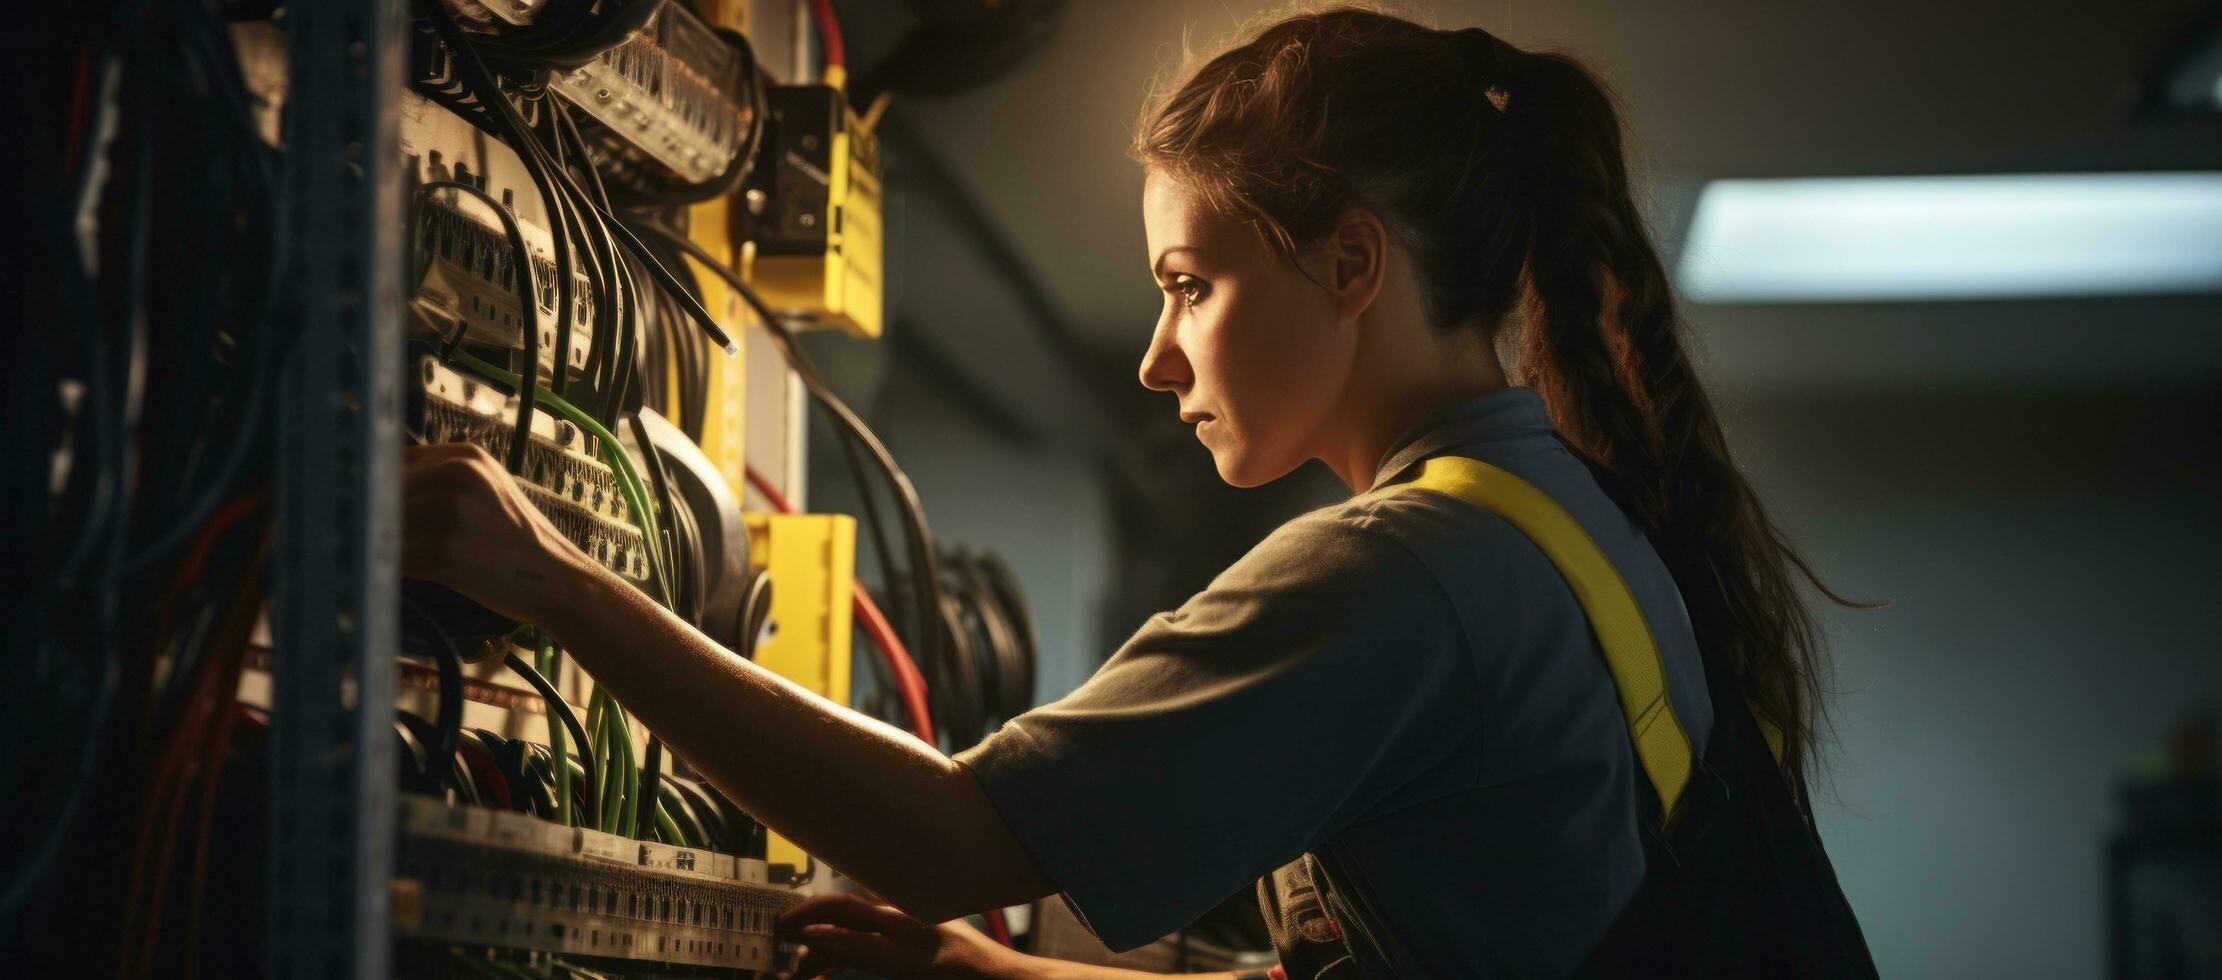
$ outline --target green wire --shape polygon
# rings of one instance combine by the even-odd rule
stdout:
[[[641,772],[632,756],[630,732],[621,707],[597,686],[590,710],[589,729],[594,731],[596,757],[602,762],[601,830],[632,836],[638,831],[638,808],[625,803],[639,798]],[[660,528],[644,485],[628,452],[609,430],[589,414],[544,387],[536,387],[535,400],[597,437],[629,507],[639,519],[659,601],[668,607],[670,590]],[[517,390],[524,382],[524,378],[457,349],[451,353],[452,360],[485,378]],[[677,841],[676,825],[657,799],[651,808],[660,831],[666,823]]]
[[[654,818],[659,834],[665,842],[681,846],[700,846],[697,842],[691,841],[684,836],[676,822],[663,808],[659,802],[654,811]]]
[[[600,811],[596,816],[596,829],[606,832],[614,832],[616,825],[616,811],[621,793],[621,780],[616,772],[611,751],[611,733],[607,723],[609,696],[598,687],[590,698],[588,727],[600,773]]]
[[[552,755],[555,789],[555,819],[566,826],[577,826],[570,798],[571,787],[567,741],[567,735],[556,711],[551,705],[547,713],[547,739]],[[552,643],[544,637],[536,656],[536,668],[552,682],[557,674],[555,651]]]
[[[595,811],[595,801],[588,797],[592,786],[587,782],[583,763],[575,759],[566,759],[564,767],[569,781],[579,790],[579,795],[584,798],[585,813],[591,816]],[[584,820],[575,809],[573,815],[575,825]],[[581,756],[587,750],[582,745]]]
[[[613,735],[613,753],[617,758],[618,772],[623,776],[623,796],[618,813],[618,833],[627,837],[636,837],[639,831],[637,802],[640,789],[640,772],[633,753],[631,735],[624,711],[613,698],[609,701],[610,709],[606,716]]]
[[[547,406],[595,436],[604,448],[604,455],[618,479],[619,488],[641,523],[653,578],[662,595],[658,597],[668,606],[669,589],[665,571],[661,532],[645,488],[629,455],[612,433],[589,414],[543,388],[536,388],[536,401]],[[488,379],[515,389],[524,382],[520,376],[479,359],[469,353],[458,350],[452,353],[453,361]]]

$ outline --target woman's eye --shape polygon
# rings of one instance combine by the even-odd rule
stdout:
[[[1173,283],[1169,290],[1181,297],[1184,304],[1192,307],[1208,294],[1208,285],[1201,280],[1188,276],[1179,276]]]

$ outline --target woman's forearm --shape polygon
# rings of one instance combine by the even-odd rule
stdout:
[[[1010,972],[996,975],[1009,980],[1232,980],[1241,975],[1228,972],[1201,974],[1160,974],[1114,967],[1093,965],[1020,954],[1013,963]]]
[[[824,699],[721,647],[582,554],[566,593],[540,616],[542,627],[669,747],[757,819],[912,915],[929,923],[1030,900],[1056,890],[1009,831],[972,773],[907,733]]]

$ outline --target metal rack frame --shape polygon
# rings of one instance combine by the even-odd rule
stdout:
[[[406,0],[321,0],[289,5],[286,181],[294,239],[288,312],[298,334],[278,399],[277,546],[272,574],[274,614],[269,856],[266,872],[265,972],[271,977],[378,980],[391,976],[389,885],[395,830],[393,707],[396,681],[384,654],[394,646],[398,581],[401,309],[396,97],[402,89]]]

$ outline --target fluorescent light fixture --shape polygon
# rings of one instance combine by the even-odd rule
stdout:
[[[1701,192],[1678,265],[1678,282],[1685,295],[1700,302],[1831,302],[2185,293],[2222,290],[2222,172],[1721,180],[1710,183]]]

